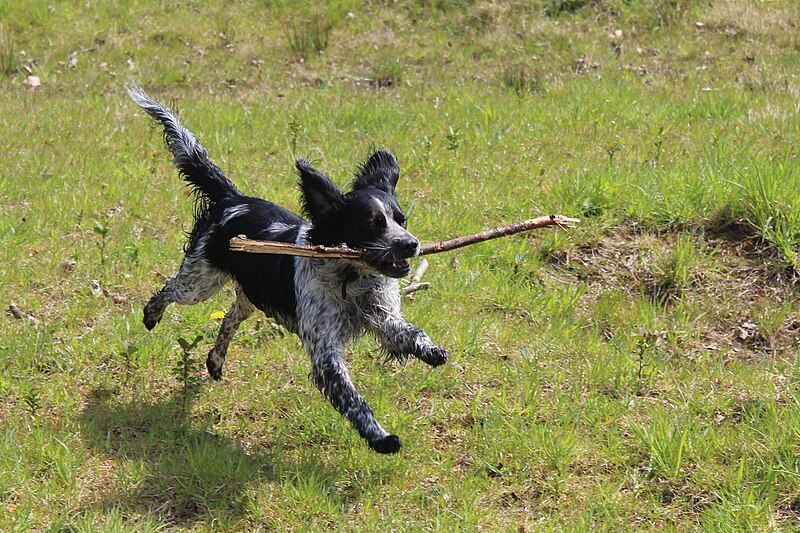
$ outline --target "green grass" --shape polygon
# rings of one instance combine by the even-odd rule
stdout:
[[[800,528],[800,374],[796,277],[800,247],[800,174],[795,170],[800,142],[798,5],[790,0],[686,2],[669,0],[325,2],[156,2],[32,2],[0,2],[0,304],[16,306],[39,323],[3,315],[0,334],[0,530],[128,530],[419,529],[790,530]],[[247,321],[232,344],[223,383],[210,383],[201,365],[220,324],[211,314],[230,305],[230,294],[195,307],[170,309],[153,334],[141,326],[141,306],[177,266],[192,207],[155,130],[123,93],[126,80],[136,79],[158,99],[174,103],[214,159],[243,190],[297,209],[293,157],[310,156],[342,186],[372,146],[386,146],[398,156],[402,171],[399,193],[414,233],[427,242],[549,212],[582,218],[579,228],[506,238],[431,258],[430,288],[404,304],[406,316],[451,350],[451,363],[439,369],[385,363],[373,341],[359,341],[348,354],[353,378],[386,427],[403,437],[404,449],[393,458],[374,455],[313,387],[299,341],[259,317]],[[35,90],[23,84],[30,73],[43,81]]]

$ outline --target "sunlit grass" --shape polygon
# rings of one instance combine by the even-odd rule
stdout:
[[[800,236],[800,196],[794,146],[798,146],[796,7],[793,3],[557,2],[309,2],[195,3],[164,15],[162,2],[66,3],[36,1],[0,3],[0,153],[0,300],[36,317],[39,326],[4,314],[0,343],[0,530],[66,530],[479,529],[793,529],[798,523],[800,480],[796,334],[799,316],[794,280]],[[177,266],[192,207],[161,143],[160,134],[125,97],[122,84],[135,78],[159,99],[175,104],[213,158],[243,191],[298,209],[292,158],[307,155],[343,187],[373,145],[392,149],[403,171],[398,190],[413,232],[428,242],[550,212],[582,218],[576,229],[513,237],[430,257],[429,290],[404,303],[406,316],[451,350],[451,363],[439,369],[386,363],[374,343],[362,340],[347,354],[354,380],[385,426],[403,437],[403,451],[393,458],[374,455],[313,387],[301,343],[260,316],[245,323],[231,345],[225,381],[211,384],[200,365],[232,297],[224,294],[203,305],[170,309],[153,334],[141,326],[141,305]],[[43,81],[35,91],[23,84],[29,70]]]

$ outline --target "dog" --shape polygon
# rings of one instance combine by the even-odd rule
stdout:
[[[403,361],[410,355],[434,367],[447,362],[447,351],[433,343],[428,335],[402,318],[398,280],[410,272],[409,259],[419,254],[419,241],[407,229],[407,221],[394,193],[400,174],[396,158],[386,150],[375,150],[359,168],[349,192],[344,192],[302,157],[296,161],[303,211],[309,220],[264,199],[244,195],[211,160],[193,133],[181,125],[177,114],[152,100],[139,86],[128,87],[129,96],[163,128],[166,145],[179,172],[195,196],[194,227],[188,234],[181,266],[152,297],[143,310],[143,324],[150,331],[159,323],[168,305],[173,303],[189,305],[209,299],[232,279],[236,299],[224,317],[213,348],[205,361],[210,377],[220,381],[228,346],[240,324],[258,309],[298,336],[312,361],[311,379],[333,406],[346,418],[375,452],[395,454],[401,447],[400,438],[385,431],[350,379],[344,357],[345,347],[356,337],[368,332],[375,335],[389,356]],[[228,250],[230,238],[241,235],[249,238],[306,245],[346,245],[366,251],[364,261],[243,253]]]

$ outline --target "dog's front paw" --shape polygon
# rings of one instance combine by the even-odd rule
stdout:
[[[428,364],[434,367],[439,366],[447,362],[448,354],[447,350],[437,346],[435,346],[426,350],[420,355],[419,359]]]
[[[392,454],[398,452],[402,445],[400,439],[395,435],[387,435],[386,437],[369,443],[370,447],[375,451],[382,454]]]

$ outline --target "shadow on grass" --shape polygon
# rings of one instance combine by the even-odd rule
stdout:
[[[247,514],[250,501],[248,486],[279,481],[286,475],[301,469],[323,479],[336,477],[338,472],[327,472],[319,463],[299,465],[268,449],[248,450],[236,442],[203,429],[204,421],[184,416],[192,400],[179,394],[160,401],[121,403],[107,390],[100,389],[93,392],[80,419],[81,433],[88,448],[115,459],[119,468],[117,477],[126,479],[115,495],[112,487],[104,488],[109,492],[103,498],[84,508],[84,512],[107,513],[116,509],[127,515],[146,515],[167,525],[188,525],[205,521],[210,522],[222,519],[227,522]]]

